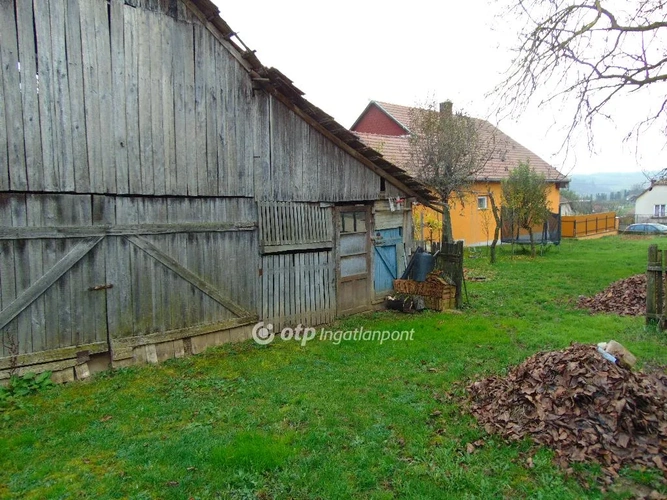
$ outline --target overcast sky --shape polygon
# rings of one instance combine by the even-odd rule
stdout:
[[[406,105],[413,105],[432,97],[440,101],[452,99],[455,108],[498,124],[492,114],[494,101],[484,96],[500,82],[511,60],[509,48],[515,38],[511,19],[497,17],[499,5],[486,0],[468,0],[461,2],[414,0],[407,2],[366,0],[326,2],[307,0],[291,0],[283,2],[260,0],[249,2],[214,0],[220,9],[220,14],[258,56],[264,65],[276,67],[292,80],[305,93],[305,97],[348,128],[372,99]],[[623,101],[614,105],[614,123],[600,123],[596,131],[596,151],[590,154],[584,138],[572,147],[568,156],[559,151],[568,122],[558,108],[531,109],[516,121],[507,119],[498,123],[502,130],[567,174],[656,170],[666,167],[667,151],[663,150],[664,138],[658,130],[646,135],[637,148],[635,142],[623,143],[624,126],[642,113],[647,96],[637,96],[633,102]]]

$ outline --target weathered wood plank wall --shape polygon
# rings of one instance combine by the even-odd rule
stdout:
[[[139,336],[225,322],[255,310],[259,265],[257,252],[256,207],[252,200],[244,198],[172,198],[116,197],[94,195],[0,194],[0,305],[0,320],[4,319],[12,303],[24,294],[34,294],[28,304],[0,330],[3,337],[17,340],[20,354],[25,354],[107,341],[107,334],[113,339]],[[86,238],[104,238],[44,290],[33,290],[40,279]],[[228,305],[220,294],[233,292],[231,303],[240,305],[240,311]],[[145,245],[152,245],[158,252],[147,251]],[[4,345],[1,357],[10,355]],[[178,264],[169,266],[168,258]]]
[[[190,196],[246,196],[266,200],[303,201],[356,201],[377,199],[381,190],[379,177],[315,130],[278,100],[262,92],[254,92],[247,71],[192,10],[179,1],[53,0],[46,2],[6,0],[1,3],[0,50],[2,73],[0,123],[0,190]]]
[[[272,323],[276,329],[286,326],[314,326],[330,321],[336,316],[336,298],[333,207],[328,204],[284,202],[259,202],[258,206],[260,250],[262,254],[262,281],[259,314],[264,321]]]
[[[49,352],[50,361],[74,354],[73,346],[88,346],[91,353],[112,347],[118,360],[140,345],[207,332],[216,325],[234,326],[258,312],[281,323],[297,322],[322,323],[335,317],[335,259],[331,203],[369,201],[402,194],[388,183],[381,194],[381,178],[313,128],[278,99],[265,91],[255,91],[240,54],[231,52],[226,42],[188,0],[0,0],[0,320],[8,318],[0,332],[17,339],[20,357],[28,363],[34,353]],[[0,345],[0,372],[10,353]],[[72,263],[59,277],[53,271]]]
[[[255,117],[252,84],[248,74],[187,7],[169,2],[126,2],[122,0],[57,0],[33,2],[5,0],[0,3],[0,61],[2,68],[0,91],[0,190],[159,195],[220,196],[253,196],[253,148],[246,145],[246,138],[253,138]]]
[[[262,307],[261,316],[265,321],[274,325],[274,331],[278,331],[285,326],[314,326],[332,321],[336,317],[335,261],[332,251],[302,252],[262,256],[263,277],[262,282]]]
[[[306,202],[325,201],[329,202],[375,200],[380,196],[380,178],[375,173],[347,154],[297,116],[282,103],[271,96],[269,104],[270,163],[264,163],[256,175],[262,182],[256,182],[257,198],[263,200],[301,201]]]
[[[332,207],[315,203],[273,202],[262,202],[258,204],[261,253],[272,253],[284,251],[292,251],[329,248],[333,247],[333,220]]]

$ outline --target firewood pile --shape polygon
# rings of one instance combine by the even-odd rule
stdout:
[[[603,291],[591,297],[580,296],[577,302],[577,307],[581,309],[588,309],[593,313],[609,313],[627,316],[640,316],[645,314],[646,308],[646,286],[647,282],[645,274],[640,274],[625,279],[619,280],[613,283]]]
[[[559,463],[566,468],[569,462],[595,461],[601,464],[607,477],[615,477],[621,466],[628,465],[658,468],[665,474],[667,469],[667,376],[630,371],[603,358],[594,346],[575,344],[561,351],[538,353],[510,371],[505,377],[494,376],[474,383],[467,388],[471,398],[471,411],[489,433],[496,433],[511,440],[520,440],[526,437],[555,450]]]

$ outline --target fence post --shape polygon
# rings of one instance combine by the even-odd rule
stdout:
[[[577,222],[576,217],[573,222],[573,238],[576,238],[577,236]]]
[[[647,282],[646,297],[646,323],[649,324],[658,321],[662,318],[663,308],[663,293],[664,287],[663,280],[662,251],[658,250],[658,246],[655,243],[648,248]]]
[[[441,246],[441,250],[436,259],[436,269],[443,272],[451,278],[456,286],[456,306],[459,310],[462,306],[463,270],[463,241],[458,241],[453,243],[447,242]]]
[[[661,330],[666,330],[666,322],[667,318],[665,314],[667,310],[665,301],[667,297],[667,287],[664,280],[665,276],[665,271],[667,268],[667,251],[662,251],[660,254],[660,263],[662,270],[660,277],[660,281],[658,285],[659,291],[659,301],[661,309],[661,317],[658,322],[658,328]]]

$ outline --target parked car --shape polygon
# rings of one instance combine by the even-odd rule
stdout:
[[[667,234],[667,225],[658,223],[635,223],[637,224],[632,224],[627,227],[624,232],[626,233],[643,234]]]

